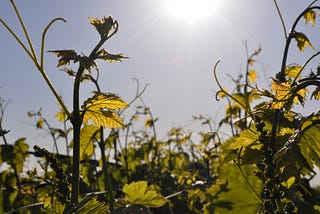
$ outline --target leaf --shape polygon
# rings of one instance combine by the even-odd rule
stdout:
[[[117,96],[112,94],[98,93],[97,93],[91,98],[87,99],[82,107],[84,112],[83,119],[84,123],[85,123],[89,120],[93,121],[97,126],[100,126],[112,128],[118,128],[123,127],[122,120],[117,114],[112,111],[116,110],[120,110],[122,108],[126,108],[129,106]]]
[[[239,137],[236,137],[234,142],[229,145],[229,149],[238,149],[242,147],[246,147],[253,144],[254,143],[258,142],[259,136],[258,134],[249,129],[243,131],[241,131]]]
[[[27,138],[20,138],[15,142],[13,150],[14,158],[15,159],[11,160],[12,165],[14,165],[18,173],[21,173],[22,171],[25,160],[28,156],[28,151],[29,147],[28,144],[25,143],[26,139]]]
[[[43,126],[44,122],[44,118],[42,117],[40,117],[39,120],[38,120],[36,125],[37,129],[41,129]]]
[[[81,56],[77,54],[74,50],[55,50],[51,51],[48,51],[54,53],[58,57],[60,58],[58,63],[57,67],[59,67],[70,64],[70,61],[76,62],[80,60]]]
[[[301,152],[311,166],[315,165],[319,167],[320,167],[320,124],[315,124],[305,128],[303,131],[299,144],[301,151]]]
[[[300,74],[301,69],[301,66],[299,65],[293,65],[291,66],[287,66],[285,69],[285,76],[295,78],[297,77],[297,79],[300,79],[301,73]]]
[[[250,71],[248,73],[250,82],[254,83],[259,76],[257,75],[256,71],[252,70],[248,70]]]
[[[227,163],[220,167],[220,177],[227,180],[224,182],[220,182],[220,185],[215,184],[208,189],[207,191],[214,199],[204,206],[203,213],[206,214],[212,213],[217,214],[237,214],[258,213],[261,208],[261,202],[260,195],[262,191],[263,187],[263,183],[253,172],[257,169],[254,167],[249,165],[245,165],[241,166],[242,173],[239,168],[234,164]]]
[[[107,204],[107,203],[98,200],[98,197],[92,197],[90,200],[85,203],[81,204],[81,207],[75,211],[77,212],[75,213],[82,214],[103,214],[101,213],[106,214],[110,213],[109,208]]]
[[[98,139],[100,138],[100,134],[99,129],[97,126],[93,125],[86,125],[81,129],[80,136],[80,160],[88,159],[89,157],[90,159],[93,154],[94,150],[94,142]]]
[[[248,58],[248,63],[251,67],[252,65],[253,67],[255,60],[251,58],[249,60]]]
[[[310,11],[305,12],[303,18],[304,16],[304,18],[306,22],[307,25],[309,21],[313,27],[314,26],[316,17],[316,12],[312,11],[314,10],[308,10]]]
[[[305,47],[308,46],[313,49],[314,49],[308,38],[304,33],[300,32],[295,32],[294,36],[297,43],[297,45],[300,51],[304,51]]]
[[[290,189],[290,187],[294,184],[295,180],[295,177],[293,176],[289,178],[285,181],[281,182],[282,186],[287,187],[285,188]]]
[[[89,18],[90,22],[96,29],[99,33],[102,39],[107,39],[110,31],[114,25],[116,23],[113,20],[113,18],[111,16],[107,17],[104,16],[102,19],[98,19],[90,17]]]
[[[123,54],[112,54],[108,53],[105,49],[101,49],[97,54],[97,59],[101,59],[109,62],[122,62],[122,59],[127,58],[129,57],[125,57]]]
[[[274,100],[272,103],[272,108],[276,109],[280,109],[284,107],[286,103],[287,101],[288,103],[290,96],[291,98],[291,91],[290,82],[278,83],[275,81],[272,82],[272,87],[271,91],[276,93]],[[287,104],[291,106],[293,102],[293,99],[290,104]]]
[[[320,100],[320,86],[318,86],[312,93],[311,98],[314,98],[316,100]]]
[[[169,201],[160,194],[153,190],[148,190],[147,181],[139,181],[137,182],[133,182],[129,184],[125,184],[123,188],[123,191],[126,195],[124,199],[131,204],[136,205],[143,205],[151,207],[160,207],[167,203]]]

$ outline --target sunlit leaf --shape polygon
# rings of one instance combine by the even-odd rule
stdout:
[[[304,13],[304,18],[306,22],[307,25],[308,23],[309,21],[312,25],[313,26],[314,26],[316,17],[316,12],[312,10],[310,10]]]
[[[308,46],[313,49],[313,47],[308,38],[304,33],[300,32],[295,32],[295,39],[297,43],[297,45],[300,51],[303,51],[306,47],[307,46]]]
[[[88,159],[89,157],[90,159],[93,154],[94,150],[94,142],[96,142],[99,138],[100,136],[99,127],[98,127],[94,125],[86,125],[81,129],[80,136],[80,160]]]
[[[90,22],[96,29],[99,33],[101,37],[101,38],[106,39],[108,37],[109,33],[112,28],[114,24],[113,18],[111,16],[107,17],[104,16],[102,19],[98,19],[90,17],[89,18]]]
[[[306,127],[302,134],[301,139],[299,143],[300,149],[301,147],[301,152],[311,166],[314,165],[320,167],[320,124],[314,124],[314,125]]]
[[[148,190],[148,188],[147,181],[139,181],[137,182],[133,182],[129,184],[125,184],[123,188],[123,191],[126,195],[124,199],[131,204],[138,205],[143,205],[151,207],[160,207],[164,205],[164,204],[168,202],[169,201],[160,194],[153,190]]]
[[[76,62],[80,60],[81,56],[77,54],[74,50],[54,50],[52,51],[48,51],[54,53],[59,59],[60,57],[57,67],[59,67],[70,64],[70,61]]]
[[[61,108],[59,112],[56,113],[55,117],[59,122],[63,122],[66,121],[67,117],[67,115],[63,109]]]
[[[38,120],[36,125],[37,129],[41,129],[43,126],[44,122],[44,118],[42,117],[40,117],[39,120]]]
[[[12,163],[15,167],[18,173],[22,172],[23,167],[25,160],[28,156],[28,153],[29,145],[25,143],[26,139],[27,138],[20,138],[15,142],[13,150],[14,158],[12,161]]]
[[[275,98],[275,100],[272,104],[272,107],[275,109],[279,109],[283,108],[286,102],[287,101],[288,101],[291,96],[291,87],[289,82],[279,83],[278,83],[275,81],[273,81],[272,84],[272,92],[275,92],[276,94],[274,98]]]
[[[237,149],[242,147],[246,147],[252,144],[257,142],[259,138],[259,135],[251,130],[249,129],[248,129],[241,132],[240,133],[239,137],[236,137],[234,142],[229,145],[229,149]]]
[[[287,66],[285,69],[285,75],[288,77],[296,78],[297,77],[299,79],[301,75],[299,72],[300,72],[301,68],[301,66],[299,65],[294,65],[290,66]]]
[[[126,108],[129,106],[117,96],[112,94],[98,93],[97,93],[91,98],[87,99],[82,107],[84,112],[83,119],[85,123],[89,120],[93,121],[97,126],[102,126],[112,128],[116,128],[123,127],[122,120],[115,112],[112,111],[116,110],[120,110],[122,108]]]
[[[316,100],[320,100],[320,86],[318,86],[312,93],[311,98],[314,98]]]
[[[233,214],[237,214],[258,213],[261,208],[261,202],[260,195],[263,188],[263,184],[261,180],[254,174],[255,167],[248,165],[241,166],[242,174],[238,167],[234,164],[225,164],[220,167],[220,175],[222,179],[225,179],[225,183],[221,182],[221,184],[215,184],[206,191],[215,198],[214,200],[205,205],[203,209],[203,214],[226,214],[224,213]]]
[[[288,189],[293,185],[295,181],[295,177],[293,176],[289,178],[285,181],[281,182],[282,186],[286,187]]]
[[[99,201],[97,197],[93,197],[88,201],[85,202],[87,203],[83,203],[77,211],[76,209],[76,213],[81,214],[106,214],[111,213],[109,209],[109,207],[106,202],[100,201]]]
[[[250,69],[248,73],[250,82],[254,83],[259,76],[258,75],[256,72],[257,71],[251,70]]]
[[[121,62],[123,58],[124,59],[129,57],[126,57],[122,54],[112,54],[108,53],[105,49],[101,49],[97,54],[97,59],[101,59],[109,62]]]

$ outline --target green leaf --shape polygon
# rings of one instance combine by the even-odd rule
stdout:
[[[227,163],[220,167],[221,172],[220,175],[221,179],[226,179],[225,182],[221,182],[210,187],[207,191],[214,199],[208,203],[204,206],[203,213],[206,214],[212,213],[217,214],[237,214],[258,213],[261,208],[261,202],[260,195],[262,191],[263,187],[263,183],[259,178],[255,176],[254,171],[257,169],[254,167],[249,165],[245,165],[241,166],[242,173],[239,168],[234,164]]]
[[[243,131],[241,131],[239,137],[236,137],[234,142],[229,145],[229,149],[238,149],[242,147],[246,147],[251,145],[257,142],[258,142],[259,135],[253,131],[249,129]]]
[[[70,64],[70,61],[76,62],[80,60],[81,56],[77,54],[74,50],[55,50],[51,51],[48,51],[54,53],[58,57],[60,58],[58,62],[57,68],[58,67],[59,67]]]
[[[306,46],[308,46],[313,49],[313,47],[308,38],[304,33],[300,32],[295,32],[294,37],[297,43],[297,45],[300,51],[304,51],[304,48],[305,50]]]
[[[301,152],[307,161],[311,166],[315,165],[319,167],[320,167],[320,124],[315,124],[311,126],[309,126],[304,130],[303,131],[299,144],[301,151]]]
[[[98,93],[97,93],[92,97],[85,101],[83,106],[82,107],[84,112],[83,119],[84,123],[85,123],[89,120],[93,121],[97,126],[100,126],[112,128],[119,128],[124,126],[122,122],[122,119],[113,111],[118,110],[122,108],[126,108],[129,106],[117,96],[112,94]]]
[[[15,142],[13,151],[14,157],[14,158],[12,161],[12,163],[15,167],[18,173],[21,173],[22,171],[25,160],[28,156],[28,151],[29,147],[28,144],[25,143],[26,139],[27,138],[20,138]]]
[[[97,54],[97,59],[101,59],[109,62],[122,62],[122,59],[127,58],[129,57],[125,57],[123,54],[112,54],[108,53],[105,49],[101,49]]]
[[[312,11],[314,10],[308,10],[310,11],[305,12],[303,18],[304,16],[304,18],[306,22],[307,25],[309,21],[313,27],[314,26],[316,17],[316,12]]]
[[[125,184],[123,188],[123,191],[126,195],[124,199],[128,202],[133,205],[143,205],[151,207],[160,207],[164,205],[164,204],[168,202],[169,201],[160,194],[153,190],[148,190],[148,188],[147,181],[139,181],[137,182],[133,182],[129,184]]]

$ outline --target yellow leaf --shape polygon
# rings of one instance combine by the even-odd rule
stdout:
[[[126,201],[134,205],[143,205],[151,207],[160,207],[167,203],[169,201],[160,194],[153,190],[149,190],[147,185],[147,181],[136,181],[138,182],[133,182],[129,184],[125,184],[123,188],[123,191],[126,195],[124,199]]]
[[[301,66],[299,65],[294,65],[292,66],[287,66],[285,69],[285,75],[288,77],[296,78],[297,77],[299,79],[301,75],[300,69],[301,71]]]
[[[293,185],[295,181],[295,177],[293,176],[288,179],[288,180],[281,182],[282,185],[288,189]]]
[[[306,22],[307,25],[308,23],[309,21],[312,25],[313,26],[314,26],[316,17],[316,12],[312,11],[314,10],[310,10],[305,13],[304,14],[304,18]]]
[[[259,76],[257,74],[254,70],[249,70],[249,72],[248,73],[250,82],[254,83]]]
[[[295,32],[295,39],[297,43],[297,45],[300,51],[303,51],[304,50],[306,46],[308,46],[313,49],[313,47],[308,38],[306,35],[300,32]]]
[[[241,132],[240,133],[239,137],[236,138],[234,142],[229,145],[229,149],[237,149],[242,147],[246,147],[254,143],[258,142],[258,138],[259,138],[258,134],[249,129],[248,129]]]
[[[41,117],[40,117],[36,125],[37,129],[41,129],[42,128],[44,123],[44,119]]]
[[[312,93],[311,98],[314,98],[316,100],[320,100],[320,86],[318,86]]]
[[[276,94],[274,98],[275,98],[275,100],[272,104],[272,107],[276,109],[281,109],[283,106],[284,108],[285,101],[289,99],[291,95],[291,90],[290,83],[288,82],[282,83],[278,83],[274,81],[272,83],[272,92],[275,92]]]
[[[122,108],[127,108],[129,104],[127,104],[118,97],[116,95],[110,94],[101,93],[97,93],[92,97],[85,101],[83,106],[82,106],[84,114],[83,117],[83,122],[85,123],[89,120],[93,121],[97,126],[100,126],[112,128],[118,128],[123,127],[122,120],[114,111],[119,110]]]

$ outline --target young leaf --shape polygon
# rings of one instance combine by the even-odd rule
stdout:
[[[112,128],[118,128],[123,127],[122,120],[117,114],[112,111],[117,110],[118,110],[122,108],[127,108],[128,106],[126,103],[121,100],[118,96],[111,94],[100,93],[96,93],[92,98],[87,99],[82,107],[84,112],[83,119],[84,123],[85,123],[89,120],[93,121],[97,126],[100,126]]]
[[[293,65],[291,66],[287,66],[285,69],[285,76],[295,78],[297,77],[299,79],[301,75],[300,70],[301,70],[301,66],[299,65]]]
[[[127,58],[129,57],[126,57],[122,54],[111,54],[106,51],[107,50],[101,49],[97,54],[97,55],[96,59],[100,59],[110,62],[122,62],[122,59]]]
[[[248,73],[250,82],[254,83],[259,76],[257,75],[256,71],[252,70],[248,70],[250,71]]]
[[[320,86],[318,86],[312,93],[311,98],[314,98],[316,100],[320,100]]]
[[[137,182],[133,182],[129,184],[125,184],[123,188],[123,191],[126,195],[124,199],[125,200],[131,204],[136,205],[143,205],[151,207],[160,207],[164,205],[164,204],[168,202],[169,201],[160,194],[153,190],[148,190],[147,181],[139,181]]]
[[[297,45],[300,51],[304,51],[305,47],[308,46],[313,49],[313,47],[308,38],[304,33],[300,32],[295,32],[295,36],[294,36],[297,43]]]
[[[96,29],[99,33],[101,37],[101,38],[105,39],[108,38],[109,33],[113,26],[114,26],[115,22],[114,22],[112,17],[110,16],[108,17],[103,17],[102,19],[98,19],[90,17],[89,18],[90,22]]]
[[[306,22],[307,25],[309,21],[313,27],[314,26],[316,17],[316,12],[312,10],[310,10],[305,13],[304,14],[304,18]]]
[[[58,57],[60,58],[58,63],[57,67],[59,67],[70,64],[70,61],[76,62],[80,60],[81,56],[77,54],[74,50],[55,50],[51,51],[48,51],[54,53]]]

